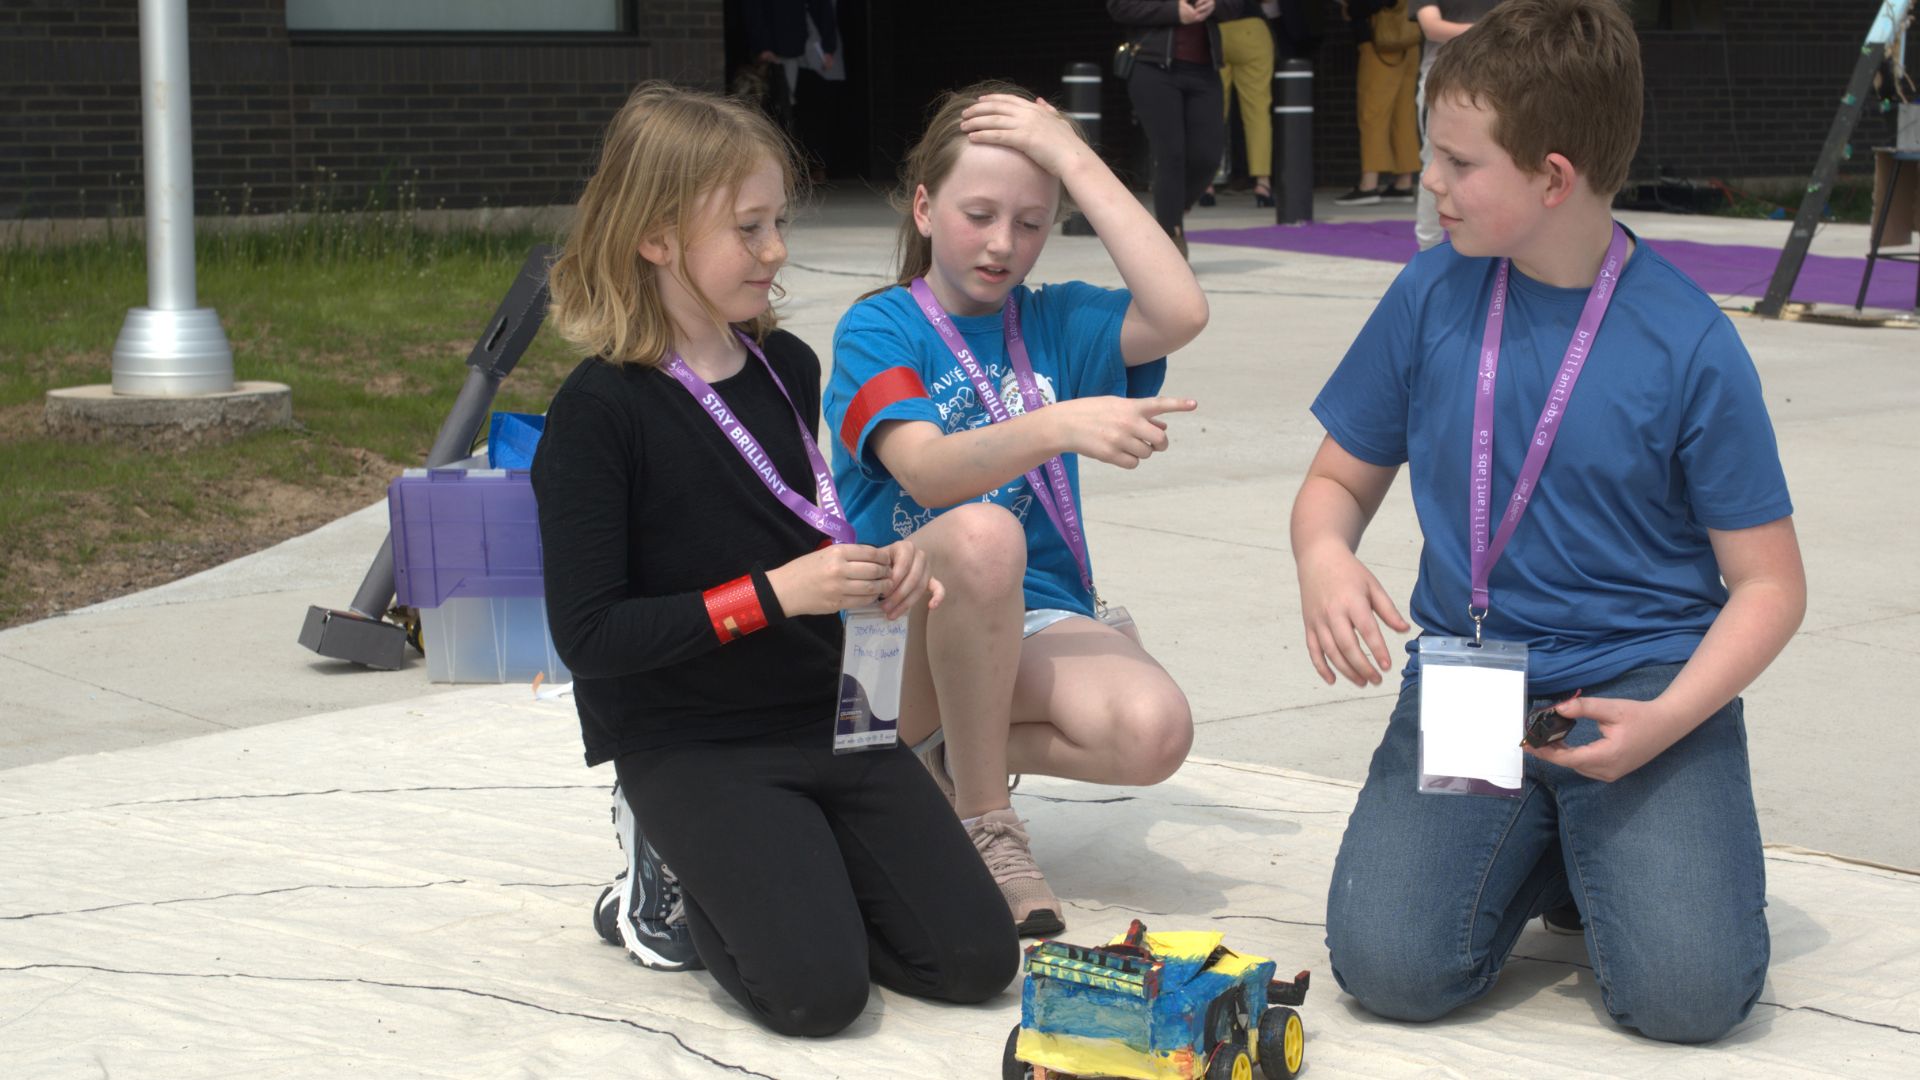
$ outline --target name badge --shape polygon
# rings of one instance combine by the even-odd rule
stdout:
[[[1419,719],[1420,735],[1419,792],[1437,794],[1460,794],[1515,798],[1521,795],[1523,755],[1519,745],[1526,711],[1527,648],[1525,643],[1452,637],[1423,637],[1420,641]]]
[[[909,627],[909,619],[887,620],[876,607],[849,611],[845,617],[843,659],[833,744],[835,754],[889,747],[897,743],[901,688]]]

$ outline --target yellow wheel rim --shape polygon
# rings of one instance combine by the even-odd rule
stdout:
[[[1233,1061],[1232,1076],[1233,1080],[1252,1080],[1253,1069],[1250,1056],[1243,1051],[1236,1053]]]
[[[1302,1066],[1304,1055],[1304,1035],[1303,1026],[1297,1014],[1287,1016],[1283,1039],[1283,1056],[1289,1072],[1297,1071]]]

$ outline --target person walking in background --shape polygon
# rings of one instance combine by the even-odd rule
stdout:
[[[1185,256],[1184,215],[1198,200],[1218,164],[1224,145],[1224,92],[1217,72],[1224,62],[1219,21],[1238,19],[1251,4],[1238,0],[1106,0],[1110,16],[1130,31],[1131,70],[1127,76],[1129,97],[1151,148],[1154,216]]]
[[[1224,111],[1230,108],[1223,95],[1230,89],[1237,96],[1245,140],[1248,172],[1252,179],[1255,204],[1259,207],[1272,207],[1273,197],[1270,180],[1272,152],[1271,86],[1275,62],[1275,42],[1268,20],[1279,17],[1279,0],[1265,0],[1259,6],[1259,14],[1219,23],[1223,62],[1221,73]]]
[[[1432,161],[1432,149],[1427,137],[1426,87],[1428,74],[1445,44],[1467,30],[1472,23],[1492,10],[1501,0],[1411,0],[1409,15],[1417,21],[1424,38],[1416,95],[1416,104],[1421,140],[1421,161],[1423,169]],[[1421,251],[1427,250],[1439,244],[1445,237],[1432,193],[1419,186],[1416,193],[1416,235]]]
[[[1339,206],[1371,205],[1386,201],[1414,202],[1416,175],[1422,167],[1415,96],[1417,91],[1419,30],[1407,17],[1406,0],[1341,0],[1359,45],[1356,79],[1357,116],[1360,133],[1362,175],[1356,188],[1335,200]]]

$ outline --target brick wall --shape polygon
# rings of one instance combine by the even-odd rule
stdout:
[[[1813,165],[1880,0],[1722,0],[1724,33],[1645,31],[1642,36],[1647,105],[1635,177],[1650,178],[1663,166],[1684,177],[1806,177]],[[1063,63],[1073,59],[1106,63],[1123,34],[1106,18],[1104,0],[975,0],[971,3],[874,5],[874,40],[901,42],[878,85],[891,87],[875,97],[876,175],[889,175],[903,139],[917,129],[923,105],[940,89],[992,74],[1013,78],[1047,94],[1056,91]],[[1315,174],[1322,185],[1350,185],[1358,176],[1358,148],[1353,91],[1355,48],[1346,24],[1335,16],[1315,58]],[[1124,87],[1109,78],[1103,88],[1104,138],[1108,159],[1123,168],[1139,162],[1139,129],[1132,124]],[[1860,148],[1890,139],[1891,119],[1869,114],[1853,140]],[[1861,153],[1846,167],[1853,172],[1869,166]]]
[[[423,207],[569,203],[590,169],[599,132],[632,85],[648,77],[667,77],[717,89],[722,79],[724,0],[634,0],[636,36],[622,39],[313,39],[287,36],[283,0],[190,0],[196,202],[202,213],[310,203],[327,187],[335,204],[357,205],[372,189],[410,183]],[[1651,177],[1662,167],[1684,177],[1805,177],[1822,142],[1878,0],[1722,0],[1724,33],[1646,31],[1647,115],[1635,176]],[[8,0],[0,9],[0,219],[139,212],[142,200],[137,0]],[[1081,59],[1105,66],[1122,34],[1106,16],[1103,0],[980,0],[943,4],[842,0],[851,20],[849,67],[867,82],[834,93],[866,96],[872,115],[865,174],[886,181],[937,91],[988,76],[1007,77],[1054,95],[1065,63]],[[1350,185],[1357,171],[1352,38],[1336,17],[1317,55],[1315,143],[1317,177],[1325,185]],[[1108,78],[1102,93],[1106,155],[1125,172],[1139,172],[1145,152],[1122,84]],[[1871,114],[1853,141],[1862,148],[1889,138],[1890,119]]]
[[[658,76],[718,88],[721,77],[722,0],[635,0],[635,37],[615,39],[289,38],[282,0],[193,0],[188,4],[196,208],[201,213],[311,205],[325,192],[336,205],[358,205],[374,190],[411,185],[422,207],[570,203],[591,169],[599,134],[635,82]],[[9,0],[0,11],[0,218],[139,213],[142,205],[137,0]]]

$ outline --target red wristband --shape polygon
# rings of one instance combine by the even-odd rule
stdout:
[[[764,628],[769,624],[761,606],[752,575],[747,575],[706,591],[703,596],[706,611],[716,637],[724,644]]]

